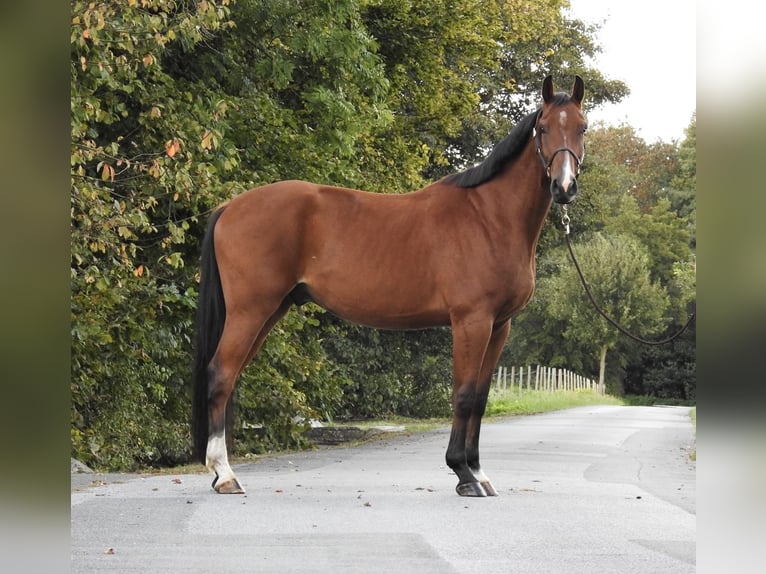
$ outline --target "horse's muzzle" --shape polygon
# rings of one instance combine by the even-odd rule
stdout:
[[[570,179],[564,184],[556,178],[551,179],[550,189],[553,201],[559,204],[567,204],[573,201],[577,193],[578,189],[577,180],[573,178]]]

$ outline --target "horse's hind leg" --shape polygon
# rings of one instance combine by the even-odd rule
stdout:
[[[283,301],[276,311],[265,319],[257,313],[242,313],[228,315],[219,345],[208,369],[209,409],[209,435],[206,454],[206,466],[215,476],[212,486],[219,494],[240,494],[245,492],[235,475],[228,461],[225,430],[226,424],[226,408],[240,373],[262,346],[266,337],[278,320],[282,318],[290,306],[290,301]]]
[[[467,427],[466,446],[466,461],[469,468],[488,496],[496,496],[497,492],[481,468],[479,460],[479,442],[481,423],[485,411],[492,379],[492,375],[498,361],[510,329],[510,321],[494,328],[485,354],[478,380],[474,405]]]

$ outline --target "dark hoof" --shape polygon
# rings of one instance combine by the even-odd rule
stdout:
[[[489,495],[480,482],[471,482],[469,483],[462,483],[457,485],[456,490],[457,494],[461,496],[476,497],[485,497]]]
[[[496,490],[493,486],[489,481],[483,481],[485,482],[481,482],[481,485],[485,491],[487,496],[498,496],[498,494]]]
[[[235,478],[233,478],[214,486],[214,488],[218,494],[244,494],[245,491]]]

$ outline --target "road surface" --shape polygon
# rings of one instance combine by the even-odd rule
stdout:
[[[443,461],[450,429],[376,440],[360,446],[333,448],[275,456],[233,466],[247,495],[218,495],[211,490],[209,475],[72,475],[71,514],[71,572],[224,573],[494,574],[608,574],[682,574],[695,572],[696,534],[696,464],[688,459],[695,438],[686,407],[595,406],[486,422],[482,429],[482,463],[500,496],[480,499],[458,497],[453,490],[457,480]]]

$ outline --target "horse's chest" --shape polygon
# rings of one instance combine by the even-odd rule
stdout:
[[[514,272],[507,275],[499,294],[500,295],[497,302],[497,313],[499,317],[505,318],[509,318],[515,315],[519,312],[524,309],[531,299],[535,288],[535,277],[534,266],[532,265],[515,269]]]

